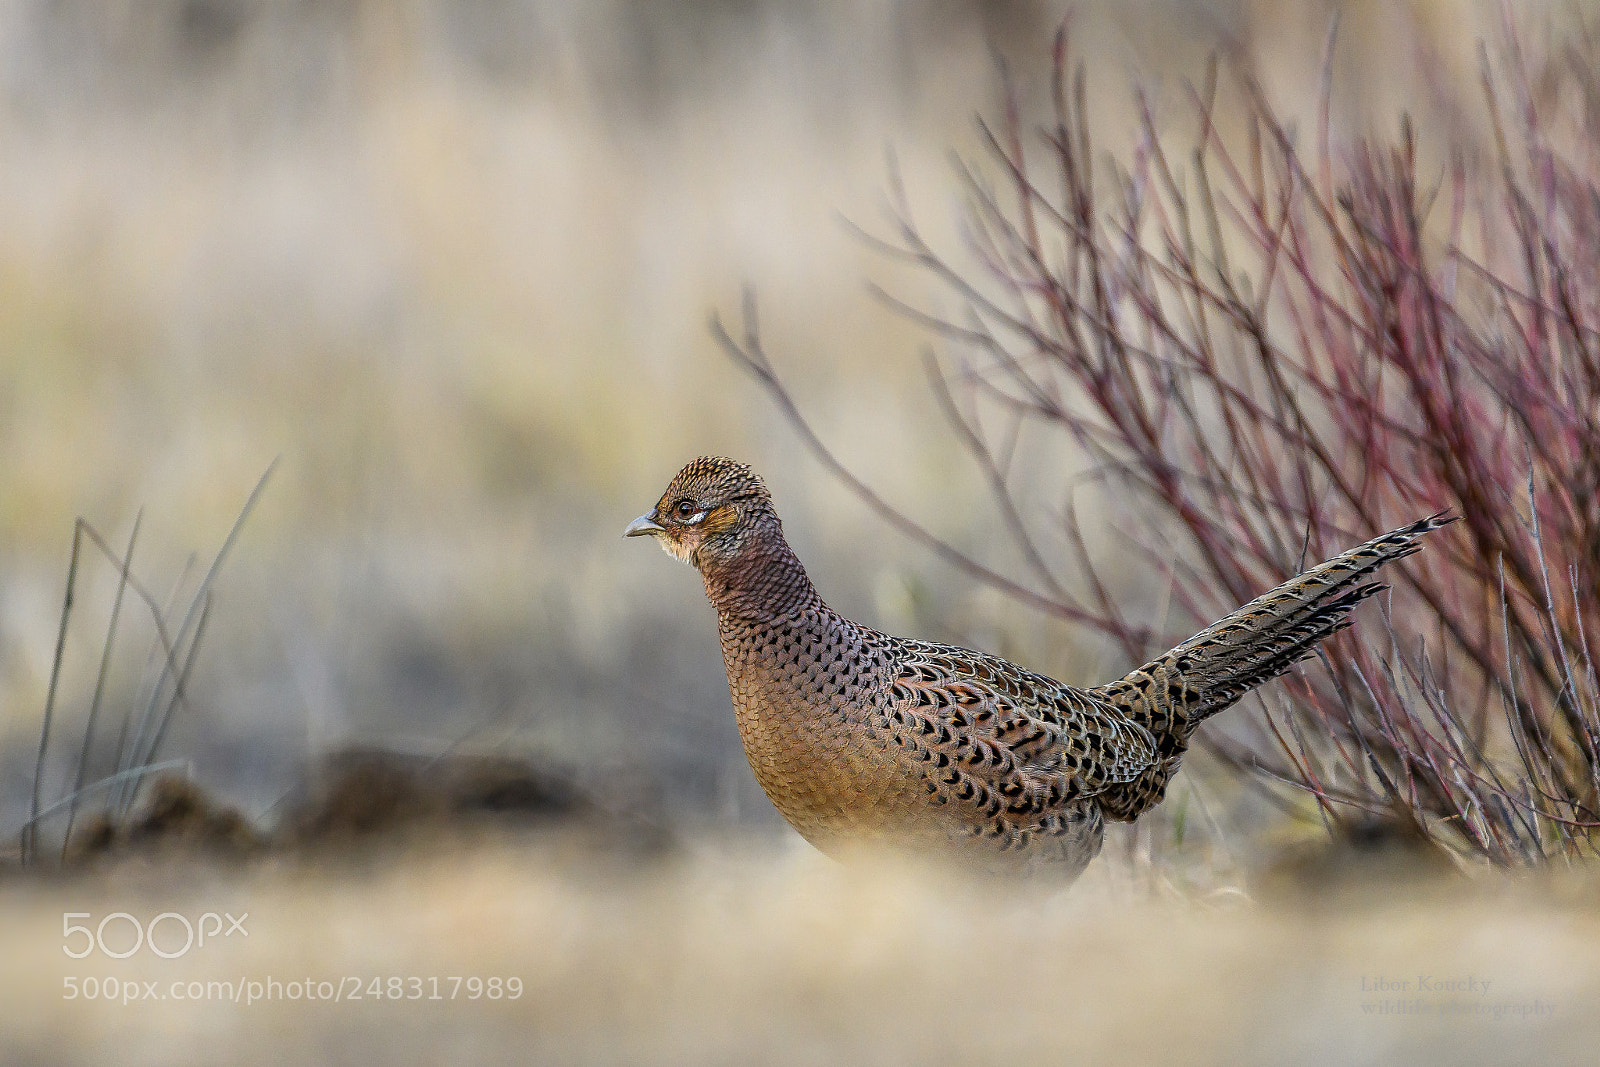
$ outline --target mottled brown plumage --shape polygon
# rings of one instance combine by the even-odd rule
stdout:
[[[1351,608],[1383,587],[1362,581],[1378,567],[1416,551],[1418,538],[1450,520],[1438,515],[1374,539],[1287,582],[1118,681],[1090,689],[1068,686],[983,652],[890,636],[845,619],[825,605],[784,538],[769,492],[749,467],[726,459],[702,457],[676,475],[654,509],[628,526],[627,535],[651,534],[672,554],[698,568],[715,609],[738,728],[753,771],[778,810],[809,842],[830,853],[858,840],[950,850],[986,868],[1077,875],[1100,850],[1104,818],[1131,821],[1159,802],[1197,724],[1311,652],[1324,637],[1348,625]]]

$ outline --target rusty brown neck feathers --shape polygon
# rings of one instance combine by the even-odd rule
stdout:
[[[801,563],[783,537],[781,524],[776,515],[765,510],[752,517],[751,527],[741,539],[737,551],[727,556],[702,551],[696,559],[710,601],[723,619],[760,620],[788,616],[807,609],[824,606]]]

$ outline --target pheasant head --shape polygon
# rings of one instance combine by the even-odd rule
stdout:
[[[767,519],[776,524],[771,497],[760,477],[747,465],[719,457],[702,457],[687,464],[672,480],[655,507],[626,526],[625,536],[653,535],[669,554],[702,570],[728,566],[748,555],[767,534]]]

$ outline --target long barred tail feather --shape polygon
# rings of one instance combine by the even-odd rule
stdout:
[[[1153,732],[1164,760],[1139,781],[1101,798],[1108,817],[1132,818],[1159,800],[1196,724],[1227,708],[1252,689],[1281,674],[1299,660],[1313,653],[1319,642],[1350,625],[1352,609],[1388,586],[1365,580],[1380,568],[1419,551],[1421,537],[1455,520],[1455,516],[1443,512],[1382,535],[1290,579],[1119,680],[1092,691]]]
[[[1378,582],[1363,583],[1376,570],[1419,551],[1422,536],[1455,520],[1455,516],[1441,512],[1371,540],[1293,578],[1180,644],[1161,658],[1181,679],[1188,728],[1232,705],[1249,690],[1283,673],[1294,663],[1312,653],[1320,642],[1351,624],[1350,612],[1362,601],[1388,587]]]

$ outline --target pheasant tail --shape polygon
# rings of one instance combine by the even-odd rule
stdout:
[[[1456,519],[1442,512],[1380,536],[1308,570],[1254,600],[1121,679],[1091,690],[1149,729],[1157,740],[1159,760],[1137,779],[1101,795],[1107,817],[1131,820],[1159,801],[1196,725],[1230,706],[1251,689],[1285,672],[1293,663],[1312,654],[1321,641],[1349,625],[1352,608],[1387,586],[1364,580],[1381,567],[1418,551],[1421,537]]]

